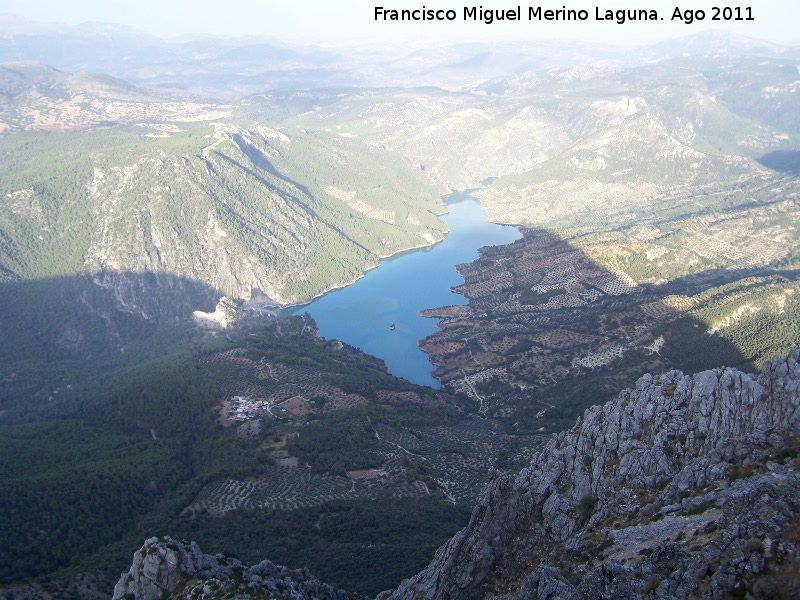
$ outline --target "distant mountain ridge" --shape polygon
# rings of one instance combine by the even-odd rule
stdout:
[[[372,87],[386,85],[435,85],[451,89],[458,89],[498,77],[557,66],[577,66],[630,67],[687,55],[754,55],[772,58],[800,59],[800,48],[784,46],[724,31],[710,31],[632,48],[607,44],[550,40],[514,42],[498,46],[479,42],[455,44],[439,43],[423,49],[399,45],[392,48],[373,46],[332,49],[310,45],[288,44],[275,39],[201,37],[185,41],[167,41],[125,26],[103,23],[86,23],[74,26],[59,26],[37,23],[6,14],[0,16],[0,28],[9,33],[0,40],[0,62],[34,60],[67,71],[101,71],[138,84],[173,85],[192,88],[199,94],[227,101],[268,89],[353,85]]]

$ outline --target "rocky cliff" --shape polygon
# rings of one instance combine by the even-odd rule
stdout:
[[[515,476],[490,475],[490,483],[474,511],[468,526],[440,548],[430,566],[388,595],[390,599],[427,598],[645,598],[798,597],[800,586],[800,460],[796,457],[800,436],[800,351],[795,350],[786,358],[767,362],[758,377],[730,369],[718,369],[689,376],[675,370],[659,377],[646,375],[612,402],[589,409],[572,429],[556,435],[527,468]]]
[[[134,554],[133,563],[128,573],[123,575],[114,590],[113,600],[133,598],[137,600],[163,600],[169,598],[213,599],[218,598],[244,597],[251,598],[345,600],[346,594],[320,582],[304,570],[292,570],[264,561],[252,567],[245,567],[237,560],[220,555],[214,556],[203,554],[196,543],[184,544],[167,537],[161,539],[154,537],[147,540],[141,549]]]

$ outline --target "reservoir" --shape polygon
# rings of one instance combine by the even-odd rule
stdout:
[[[453,194],[448,201],[449,213],[440,217],[452,228],[443,240],[433,246],[405,252],[383,260],[378,267],[367,272],[364,277],[346,287],[331,291],[293,312],[297,314],[308,312],[317,322],[320,335],[327,339],[338,339],[384,360],[393,375],[405,378],[414,383],[439,388],[439,382],[431,374],[434,367],[416,343],[436,330],[437,319],[421,317],[418,311],[445,306],[466,304],[466,299],[449,289],[464,282],[454,266],[476,260],[479,247],[508,244],[522,237],[516,227],[500,225],[483,221],[483,211],[476,200],[462,194]]]

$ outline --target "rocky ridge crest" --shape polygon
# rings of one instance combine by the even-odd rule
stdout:
[[[383,599],[442,598],[566,599],[595,597],[644,598],[799,597],[800,589],[800,443],[800,351],[794,349],[787,358],[766,362],[757,377],[731,369],[717,369],[690,376],[675,370],[656,378],[648,374],[610,403],[587,410],[572,429],[556,435],[526,469],[515,476],[490,473],[490,484],[473,512],[469,525],[440,548],[429,566]]]
[[[278,566],[267,560],[251,567],[244,567],[240,561],[219,554],[214,556],[202,553],[196,542],[185,544],[166,536],[162,538],[154,537],[146,540],[142,548],[134,554],[132,566],[127,574],[123,574],[114,589],[113,600],[135,599],[140,600],[162,600],[176,598],[190,598],[200,600],[209,600],[219,598],[266,598],[300,600],[346,600],[346,594],[313,578],[307,570],[292,570]]]

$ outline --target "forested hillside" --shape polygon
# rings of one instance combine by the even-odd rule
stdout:
[[[485,472],[504,454],[505,465],[522,465],[530,453],[519,450],[519,442],[475,416],[469,399],[414,385],[391,376],[381,362],[353,348],[317,339],[313,322],[303,317],[246,320],[224,337],[210,337],[185,324],[163,327],[156,335],[124,352],[62,365],[62,384],[0,413],[0,508],[5,516],[0,531],[0,586],[35,579],[61,591],[73,575],[85,573],[107,594],[130,559],[131,550],[154,530],[203,540],[223,551],[252,559],[266,552],[297,568],[309,566],[349,590],[372,595],[394,585],[423,566],[441,542],[465,524],[469,504],[485,482]],[[257,419],[229,420],[224,405],[232,390],[272,400],[276,410]],[[297,399],[302,380],[316,379],[316,401],[285,402],[284,397]],[[449,430],[475,433],[475,439],[459,445],[441,434]],[[260,384],[274,377],[282,384],[272,388]],[[273,375],[258,375],[265,362]],[[362,569],[367,554],[371,569]]]
[[[119,271],[165,273],[192,278],[233,297],[248,299],[253,289],[261,290],[276,304],[306,300],[332,287],[353,280],[383,257],[406,248],[428,244],[442,237],[442,225],[433,214],[443,208],[430,186],[397,158],[378,157],[345,138],[293,132],[291,136],[261,125],[193,125],[166,138],[143,136],[130,131],[20,132],[0,138],[0,152],[6,166],[0,180],[0,190],[6,209],[2,214],[3,247],[1,257],[5,281],[56,276]]]

